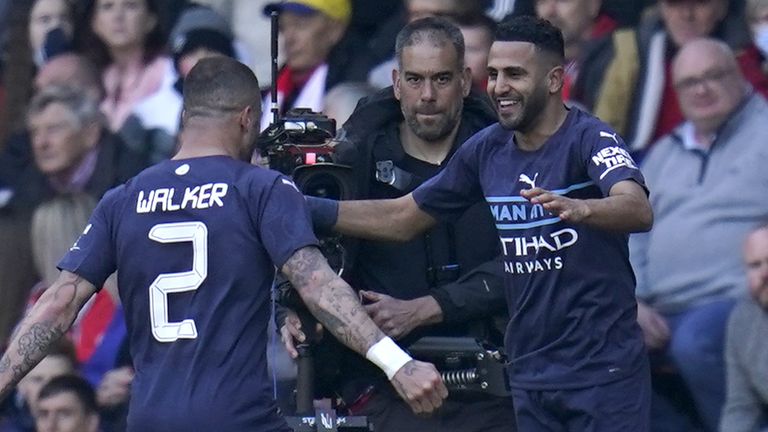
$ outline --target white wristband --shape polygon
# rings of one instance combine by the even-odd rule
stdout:
[[[413,359],[405,352],[389,337],[384,337],[368,349],[365,357],[385,372],[390,381],[401,367]]]

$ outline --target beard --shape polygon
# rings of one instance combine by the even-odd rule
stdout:
[[[429,114],[440,114],[438,117],[427,122],[423,121],[418,118],[418,112],[414,110],[407,112],[403,109],[403,114],[407,125],[413,132],[416,136],[425,141],[432,142],[443,139],[450,135],[459,122],[461,110],[461,104],[456,111],[451,113],[438,113],[426,112]]]
[[[515,130],[524,133],[528,132],[537,122],[546,104],[548,89],[540,82],[533,90],[527,98],[522,98],[521,102],[522,108],[520,114],[515,118],[504,118],[500,116],[499,121],[502,127],[508,130]]]

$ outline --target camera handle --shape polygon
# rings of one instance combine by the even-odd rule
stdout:
[[[296,404],[296,416],[285,416],[286,423],[296,432],[307,432],[368,431],[373,430],[365,416],[339,416],[332,406],[314,406],[314,383],[315,377],[314,354],[314,346],[319,340],[319,335],[315,330],[317,321],[306,308],[299,308],[296,312],[301,322],[301,327],[305,335],[305,341],[295,346],[298,352],[297,363]]]

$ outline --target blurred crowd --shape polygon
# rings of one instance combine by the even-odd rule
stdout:
[[[24,311],[56,277],[56,262],[73,244],[102,194],[145,168],[174,154],[178,134],[184,77],[199,59],[228,55],[254,68],[264,91],[262,129],[272,121],[272,87],[280,114],[299,106],[325,113],[342,126],[360,100],[392,85],[396,35],[405,23],[429,16],[445,17],[461,30],[466,45],[465,62],[471,69],[473,94],[484,97],[487,78],[486,62],[497,23],[514,14],[536,14],[561,28],[567,57],[564,102],[599,116],[623,136],[646,176],[656,220],[652,231],[629,239],[637,285],[638,317],[650,354],[654,372],[653,431],[768,431],[768,339],[760,330],[768,329],[768,248],[764,226],[768,219],[768,103],[768,0],[308,0],[283,3],[259,0],[0,0],[0,340],[6,341]],[[123,431],[132,374],[123,313],[114,280],[110,279],[79,317],[71,336],[20,384],[16,395],[0,407],[0,431],[55,430],[56,412],[64,405],[78,417],[70,422],[72,431]],[[269,12],[279,11],[280,54],[278,76],[271,80]]]

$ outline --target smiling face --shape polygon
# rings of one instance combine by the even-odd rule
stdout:
[[[546,105],[550,92],[547,78],[550,71],[534,44],[527,42],[506,42],[498,41],[493,43],[489,54],[488,67],[489,75],[487,89],[489,95],[494,103],[499,116],[499,122],[505,129],[526,132],[533,128],[538,122],[542,111]]]
[[[469,92],[470,78],[468,69],[461,67],[462,62],[452,44],[446,41],[440,45],[436,45],[427,40],[403,48],[400,69],[393,72],[395,96],[399,100],[406,123],[416,136],[425,141],[437,141],[446,137],[458,126],[463,106],[463,99]]]

